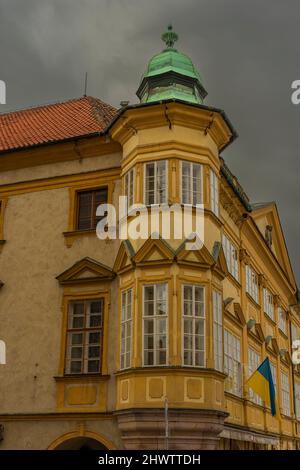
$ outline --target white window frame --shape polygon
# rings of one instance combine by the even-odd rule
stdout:
[[[132,168],[125,174],[124,179],[124,194],[127,198],[127,205],[128,211],[134,205],[135,185],[135,168]]]
[[[249,377],[256,371],[259,366],[261,362],[261,356],[254,348],[250,347],[248,349],[248,375]],[[260,396],[256,393],[250,388],[249,391],[249,396],[251,401],[261,406],[263,405],[263,402]]]
[[[104,316],[105,302],[104,298],[94,299],[71,300],[68,305],[67,331],[66,340],[65,374],[76,375],[83,375],[93,373],[101,374],[102,368],[103,350]],[[75,315],[73,306],[83,304],[83,312]],[[94,303],[100,303],[100,310],[97,312],[91,312],[91,305]],[[99,356],[89,356],[91,348],[99,348]],[[99,342],[91,342],[90,334],[99,334]],[[99,362],[97,370],[89,370],[90,362],[95,362]],[[72,363],[76,363],[80,364],[80,371],[72,371]],[[73,337],[76,335],[82,335],[82,342],[73,342]],[[72,356],[72,350],[81,349],[81,356]],[[100,317],[100,323],[92,326],[92,318]],[[75,320],[80,323],[82,319],[82,324],[77,326]]]
[[[246,291],[257,304],[259,300],[258,297],[258,276],[254,269],[253,269],[251,265],[246,265]]]
[[[182,363],[184,367],[195,367],[202,368],[206,366],[206,345],[205,334],[206,330],[205,311],[205,289],[202,285],[192,284],[187,283],[182,285],[182,352]],[[191,305],[192,309],[191,315],[185,315],[185,304],[184,291],[186,287],[192,289],[192,296]],[[196,289],[201,289],[203,301],[197,303],[202,304],[202,309],[203,315],[196,315],[196,294],[195,296]],[[197,335],[196,330],[196,321],[203,321],[203,335]],[[185,348],[185,336],[192,336],[192,349]],[[188,334],[185,334],[185,321],[190,321],[192,325],[192,333]],[[203,349],[196,349],[196,337],[203,337]],[[189,352],[187,351],[192,352],[192,363],[186,363],[185,358],[185,352]],[[197,352],[199,355],[203,354],[203,364],[197,364],[196,357]]]
[[[238,281],[239,281],[239,264],[238,249],[235,245],[229,238],[227,235],[223,234],[222,237],[222,244],[225,256],[228,269],[228,270],[233,277]]]
[[[284,310],[281,305],[278,309],[278,317],[279,330],[285,334],[286,336],[287,334],[287,314],[285,310]]]
[[[219,217],[219,180],[217,174],[211,168],[210,171],[210,197],[211,209],[214,214],[218,217]]]
[[[156,160],[158,161],[153,161],[145,163],[144,166],[144,203],[146,206],[150,206],[167,204],[168,202],[168,161],[166,160]],[[165,200],[159,200],[158,195],[158,188],[157,169],[159,165],[164,164],[165,170]],[[148,200],[147,181],[147,168],[151,165],[155,166],[154,167],[154,200],[153,204],[150,204]]]
[[[295,382],[295,411],[297,420],[300,421],[300,384],[299,382]]]
[[[242,372],[241,355],[241,338],[233,334],[229,330],[225,329],[224,332],[224,371],[228,376],[225,382],[225,390],[237,396],[242,396],[243,378]]]
[[[180,177],[180,181],[181,195],[180,193],[181,200],[181,204],[191,206],[195,206],[198,204],[203,204],[203,168],[201,164],[199,163],[184,161],[183,159],[180,166],[181,170]],[[183,191],[183,166],[185,165],[189,166],[189,202],[184,202]],[[198,200],[194,198],[193,182],[194,176],[193,178],[194,167],[198,168],[200,171],[200,199]]]
[[[143,359],[142,363],[144,367],[151,367],[168,365],[169,358],[168,351],[169,347],[168,332],[168,283],[154,283],[152,284],[147,284],[143,285],[143,326],[142,337]],[[147,351],[153,351],[153,364],[146,364],[145,357],[145,351],[146,353],[145,344],[145,321],[153,319],[153,349],[147,349]],[[160,363],[158,359],[159,353],[164,348],[157,348],[157,338],[165,335],[160,335],[158,326],[160,321],[164,319],[165,321],[165,326],[166,348],[165,350],[166,354],[166,358],[165,363]],[[154,291],[153,306],[153,315],[145,315],[145,290],[150,287],[153,287]],[[165,289],[165,315],[158,315],[157,312],[158,299],[157,298],[157,292],[158,286],[163,286]],[[148,336],[152,336],[149,333]]]
[[[297,340],[298,340],[298,333],[297,326],[293,323],[291,323],[291,346],[293,346],[293,342]]]
[[[277,387],[277,364],[270,361],[270,366],[273,382],[275,393],[275,399],[276,401],[278,396]]]
[[[263,303],[264,307],[264,311],[267,315],[268,317],[274,321],[274,299],[273,295],[270,291],[269,289],[265,288],[263,290],[263,297],[264,301]]]
[[[215,369],[223,372],[223,358],[224,354],[223,347],[223,323],[222,300],[222,294],[214,289],[212,293],[213,307],[213,326],[214,348],[214,361]]]
[[[290,391],[289,374],[282,370],[281,371],[280,377],[281,383],[281,401],[282,413],[286,416],[290,416],[291,414],[291,408]]]
[[[121,327],[120,350],[120,370],[126,369],[131,367],[132,353],[132,344],[133,322],[133,288],[121,291]]]

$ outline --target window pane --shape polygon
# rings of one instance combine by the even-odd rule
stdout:
[[[70,369],[71,373],[80,373],[81,371],[81,363],[82,365],[81,361],[73,361],[72,360]]]
[[[145,351],[144,354],[144,364],[147,365],[153,365],[154,363],[154,353],[151,351]]]
[[[72,336],[72,345],[76,345],[84,343],[83,342],[83,335],[82,333],[78,334],[77,333],[73,333]]]
[[[146,320],[144,321],[144,325],[145,333],[148,334],[152,334],[154,331],[154,321],[152,320]]]
[[[82,358],[82,351],[83,351],[82,347],[73,347],[71,351],[71,358],[74,359]]]
[[[99,360],[90,360],[92,361],[88,361],[88,372],[90,373],[94,373],[99,372],[100,367],[100,363]]]
[[[150,349],[150,350],[154,349],[154,336],[152,335],[145,335],[144,340],[144,348],[146,349]]]

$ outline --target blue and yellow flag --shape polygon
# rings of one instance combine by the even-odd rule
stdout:
[[[266,405],[270,407],[271,409],[272,416],[275,416],[278,412],[276,404],[275,391],[270,364],[268,356],[257,369],[250,377],[246,382],[246,385],[252,389],[256,393],[265,401]]]

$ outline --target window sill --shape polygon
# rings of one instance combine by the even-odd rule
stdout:
[[[240,401],[240,402],[244,402],[246,400],[240,395],[234,394],[233,392],[227,391],[225,389],[225,396],[227,396],[229,398],[236,399]]]
[[[260,310],[260,306],[251,295],[247,292],[246,291],[246,296],[249,301],[258,309]]]
[[[274,326],[276,326],[276,324],[275,320],[274,320],[265,312],[264,311],[264,315],[267,320]]]
[[[97,229],[87,229],[83,230],[75,230],[71,231],[63,232],[63,237],[64,235],[66,245],[67,247],[71,247],[73,244],[76,238],[86,236],[93,236],[97,237],[96,230]]]
[[[104,381],[109,379],[111,375],[101,375],[100,373],[96,374],[89,373],[87,374],[67,374],[60,376],[54,376],[55,381],[58,382],[87,382]]]
[[[288,340],[288,336],[286,332],[282,331],[279,327],[278,330],[280,334],[284,339]]]
[[[241,287],[241,285],[239,281],[228,271],[228,279],[229,279],[234,283],[236,287],[240,289]]]

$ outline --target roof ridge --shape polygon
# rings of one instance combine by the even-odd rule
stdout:
[[[82,100],[86,100],[99,103],[104,104],[108,106],[113,109],[117,110],[118,109],[108,103],[105,102],[98,98],[88,95],[82,95],[81,97],[75,98],[77,97],[67,99],[65,100],[61,100],[51,101],[36,105],[13,109],[9,111],[6,111],[2,113],[0,111],[0,117],[4,117],[4,116],[12,114],[25,112],[27,111],[36,110],[42,108],[54,106],[58,105],[62,105]]]

